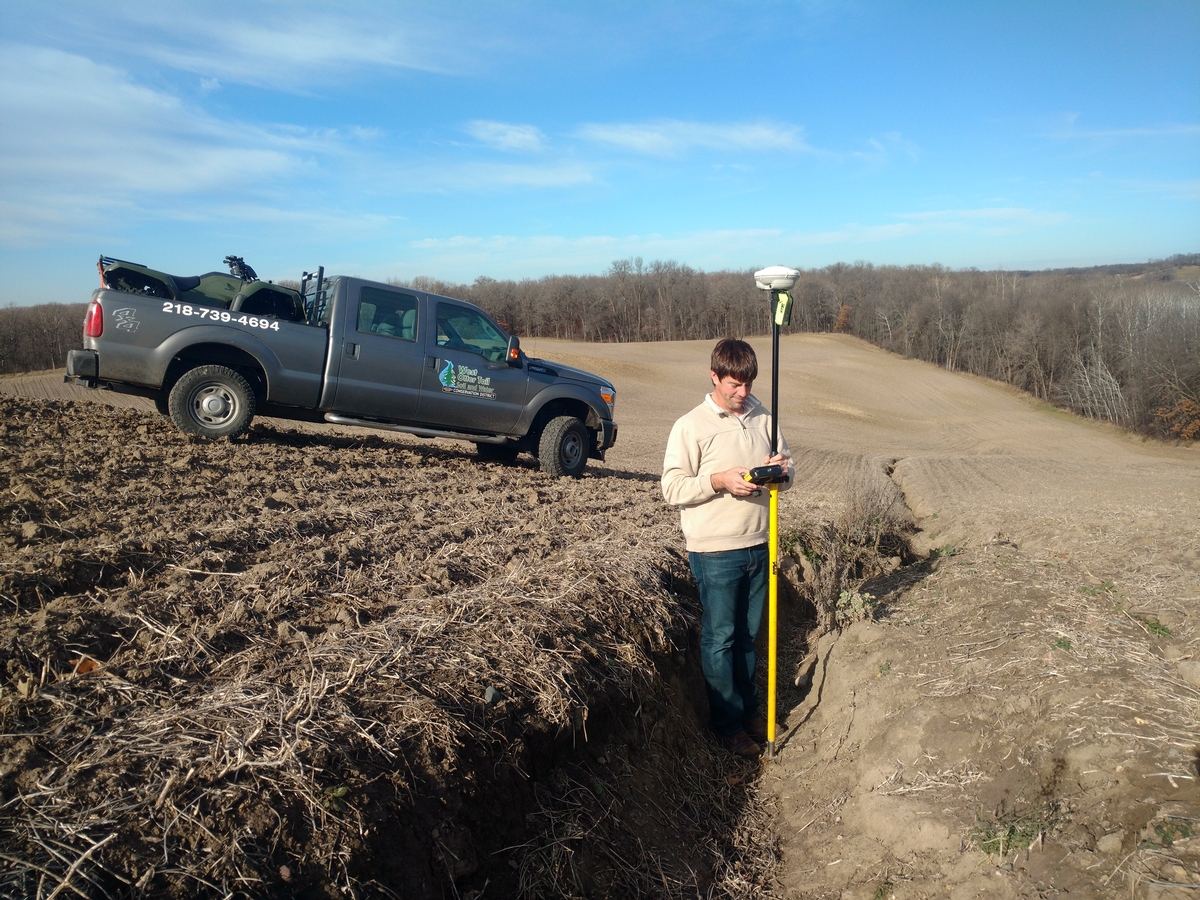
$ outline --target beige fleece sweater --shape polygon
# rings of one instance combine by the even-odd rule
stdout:
[[[741,417],[717,409],[708,398],[675,422],[668,440],[661,483],[666,502],[680,508],[682,528],[689,552],[713,552],[746,548],[767,542],[769,536],[769,491],[764,489],[759,497],[736,497],[725,491],[715,492],[711,482],[711,475],[738,466],[750,468],[762,465],[770,450],[770,414],[752,395],[746,401],[747,412]],[[787,444],[781,432],[778,436],[779,453],[792,460]],[[789,481],[779,489],[791,487]]]

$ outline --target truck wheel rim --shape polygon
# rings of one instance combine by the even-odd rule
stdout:
[[[561,447],[560,454],[560,458],[565,468],[573,468],[578,465],[583,453],[583,443],[579,435],[573,432],[568,432],[564,437]]]
[[[192,395],[191,410],[194,420],[208,426],[218,426],[230,420],[237,411],[237,397],[223,385],[204,385]]]

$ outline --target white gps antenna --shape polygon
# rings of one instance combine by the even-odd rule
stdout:
[[[789,291],[794,285],[800,274],[800,270],[783,266],[770,266],[754,273],[757,287],[762,290],[769,291]]]

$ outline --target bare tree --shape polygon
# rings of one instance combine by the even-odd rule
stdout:
[[[995,378],[1085,415],[1117,422],[1145,433],[1190,437],[1195,433],[1190,410],[1200,409],[1200,280],[1174,281],[1178,267],[1196,265],[1200,255],[1184,255],[1138,267],[1129,265],[1041,272],[953,270],[940,266],[877,267],[863,261],[802,271],[793,291],[795,302],[791,331],[843,331],[896,352],[954,370]],[[603,275],[555,275],[517,281],[480,277],[467,286],[421,276],[393,283],[476,302],[516,334],[594,341],[691,340],[768,334],[772,323],[769,297],[755,288],[751,270],[704,272],[673,261],[646,262],[639,257],[615,261]],[[0,373],[62,367],[68,349],[79,346],[84,304],[0,308]]]

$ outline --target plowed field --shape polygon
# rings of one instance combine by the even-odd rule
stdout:
[[[860,587],[875,600],[873,616],[807,644],[803,578],[813,561],[788,566],[777,757],[754,765],[724,758],[706,736],[693,656],[696,610],[675,514],[662,502],[656,479],[669,426],[706,392],[708,343],[589,345],[528,340],[526,351],[605,374],[618,386],[619,444],[578,481],[552,481],[524,457],[514,467],[475,461],[471,446],[262,419],[244,441],[210,444],[187,441],[145,401],[67,387],[55,373],[0,380],[0,605],[0,890],[16,896],[731,896],[858,897],[1195,896],[1200,894],[1200,460],[1196,448],[1155,444],[1055,411],[999,385],[897,358],[846,337],[796,335],[781,342],[781,425],[796,453],[797,483],[780,505],[784,533],[836,517],[864,490],[900,493],[917,530],[901,567]],[[819,651],[810,679],[791,677],[811,649]],[[757,339],[764,376],[770,342]]]

